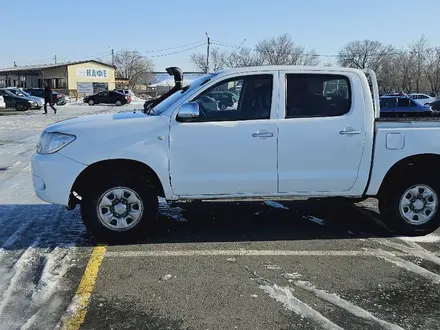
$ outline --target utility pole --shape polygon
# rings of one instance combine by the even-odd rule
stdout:
[[[207,32],[206,31],[207,43],[207,50],[206,67],[206,73],[209,73],[209,66],[210,50],[210,38]]]
[[[112,66],[114,66],[114,49],[109,46],[108,46],[110,49],[111,50]]]
[[[55,54],[54,55],[54,64],[57,64],[57,58]]]

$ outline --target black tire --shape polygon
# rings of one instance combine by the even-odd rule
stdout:
[[[21,103],[16,103],[15,105],[15,109],[18,111],[26,111],[28,108],[24,105]]]
[[[409,176],[405,176],[405,178],[400,180],[393,180],[387,184],[379,197],[379,210],[381,218],[391,229],[397,231],[399,234],[411,236],[419,236],[428,234],[440,227],[440,211],[439,207],[440,199],[440,181],[435,175],[423,174],[420,173]],[[406,191],[411,188],[417,186],[430,188],[433,193],[433,197],[426,197],[424,202],[428,202],[433,198],[437,200],[436,207],[434,211],[429,210],[430,219],[423,223],[412,223],[403,216],[400,210],[400,203]],[[416,221],[421,218],[416,212],[412,221]],[[428,210],[424,209],[420,212],[428,212]],[[402,207],[403,214],[405,209]],[[423,189],[418,192],[422,193]],[[413,195],[411,193],[408,197]]]
[[[122,106],[122,102],[119,100],[117,100],[115,104],[117,105],[115,106]]]
[[[88,103],[91,107],[92,106],[96,103],[92,100],[89,100]]]
[[[137,178],[127,176],[119,178],[108,178],[94,184],[93,189],[82,196],[81,207],[81,216],[84,224],[89,232],[99,241],[107,243],[133,243],[153,233],[157,223],[158,199],[154,191],[146,182],[142,182]],[[118,187],[125,187],[135,192],[141,200],[143,208],[143,212],[138,222],[132,227],[126,230],[121,230],[111,229],[107,227],[102,223],[98,214],[98,204],[105,193],[111,189]]]

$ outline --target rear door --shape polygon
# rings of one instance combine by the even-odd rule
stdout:
[[[278,147],[279,193],[305,194],[309,195],[332,194],[339,194],[350,191],[357,181],[366,143],[366,126],[365,105],[359,76],[354,73],[335,74],[311,73],[291,73],[287,71],[281,72],[280,79],[281,109],[280,113]],[[365,182],[368,177],[368,167],[362,167],[363,171],[362,176]],[[357,85],[356,95],[352,92]]]
[[[112,91],[110,91],[108,92],[107,103],[115,104],[117,100],[121,100],[121,96],[118,92]]]
[[[421,109],[420,104],[418,104],[413,100],[409,98],[403,97],[401,97],[397,99],[397,112],[399,113],[403,113],[408,114],[415,113],[423,111],[423,109]]]

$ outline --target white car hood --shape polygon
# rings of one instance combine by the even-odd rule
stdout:
[[[128,126],[132,124],[133,120],[139,120],[143,121],[152,119],[154,117],[145,114],[139,111],[131,111],[129,112],[125,112],[113,114],[103,114],[83,116],[75,118],[63,120],[55,123],[46,128],[46,132],[59,132],[75,134],[75,132],[79,132],[85,130],[92,129],[94,130],[110,126]],[[122,122],[120,121],[125,119],[126,121]]]
[[[87,165],[95,162],[101,160],[116,158],[141,159],[142,155],[148,148],[153,149],[158,143],[165,151],[167,147],[167,139],[164,137],[168,136],[170,118],[163,116],[150,116],[138,111],[113,114],[93,115],[66,120],[56,123],[48,127],[46,131],[72,134],[76,136],[75,140],[59,151],[59,153],[72,159]]]

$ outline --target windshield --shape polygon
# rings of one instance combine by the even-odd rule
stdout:
[[[2,90],[8,95],[11,96],[18,96],[16,94],[11,92],[11,90],[7,89]]]
[[[25,96],[25,92],[24,94],[21,90],[15,89],[8,89],[9,92],[17,96]]]
[[[160,115],[166,110],[174,103],[184,94],[188,92],[190,92],[196,89],[216,75],[216,73],[212,73],[212,74],[205,75],[194,80],[189,86],[185,86],[182,90],[178,91],[170,96],[166,99],[157,105],[152,109],[152,115]]]

